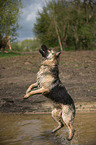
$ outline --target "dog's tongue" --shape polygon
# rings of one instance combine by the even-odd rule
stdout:
[[[42,51],[45,55],[45,51],[43,50]]]

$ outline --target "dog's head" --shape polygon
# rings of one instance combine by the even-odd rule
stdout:
[[[50,60],[55,59],[53,60],[58,60],[59,57],[61,53],[60,51],[58,52],[57,52],[52,49],[51,50],[46,47],[47,46],[43,44],[41,47],[42,48],[38,51],[41,53],[42,57],[46,59],[46,60]]]
[[[47,58],[48,53],[49,51],[45,44],[43,44],[42,46],[41,44],[41,49],[39,49],[40,54],[41,52],[42,57]]]

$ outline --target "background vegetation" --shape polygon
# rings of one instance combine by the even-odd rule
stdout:
[[[49,46],[57,46],[57,48],[60,44],[61,42],[63,49],[67,48],[68,49],[81,50],[85,50],[92,49],[96,47],[96,1],[94,0],[53,0],[49,2],[48,2],[44,8],[43,6],[43,11],[38,13],[38,17],[36,22],[34,26],[34,31],[36,35],[41,41],[41,42],[46,44]]]
[[[65,50],[92,50],[96,48],[96,0],[52,0],[48,2],[46,2],[46,6],[44,6],[42,11],[38,12],[38,16],[34,25],[34,33],[36,37],[36,39],[32,40],[33,39],[28,40],[28,39],[24,40],[21,42],[15,42],[11,44],[7,44],[8,40],[9,41],[8,37],[12,39],[13,41],[16,37],[16,31],[19,27],[18,23],[18,19],[20,15],[22,6],[22,1],[20,0],[3,0],[5,1],[0,1],[0,22],[1,20],[0,27],[0,49],[4,49],[7,48],[7,45],[11,45],[13,51],[29,51],[38,50],[38,49],[42,43],[46,44],[49,47],[56,47]]]
[[[17,30],[19,26],[18,21],[20,14],[21,13],[20,8],[22,8],[22,4],[21,0],[0,0],[0,41],[2,37],[3,40],[7,35],[11,36],[11,38],[13,41],[16,37],[16,30]]]
[[[22,41],[18,42],[17,42],[12,43],[11,47],[12,45],[12,50],[15,51],[20,51],[18,52],[25,51],[23,52],[30,51],[34,51],[40,49],[41,45],[41,43],[39,39],[35,38],[36,39],[31,40],[33,39],[26,39]]]

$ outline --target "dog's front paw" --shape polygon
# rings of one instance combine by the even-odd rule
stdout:
[[[31,88],[28,88],[26,92],[26,94],[30,92],[31,90]]]
[[[24,97],[24,99],[27,99],[29,96],[27,93]]]

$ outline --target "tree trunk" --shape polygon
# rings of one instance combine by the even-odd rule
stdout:
[[[6,37],[4,39],[0,34],[0,48],[1,50],[5,50],[10,49],[11,51],[12,47],[11,49],[10,35],[6,35]]]
[[[6,39],[5,42],[6,40],[6,45],[5,49],[7,50],[7,49],[11,50],[13,48],[11,48],[10,35],[7,35],[5,39]]]

